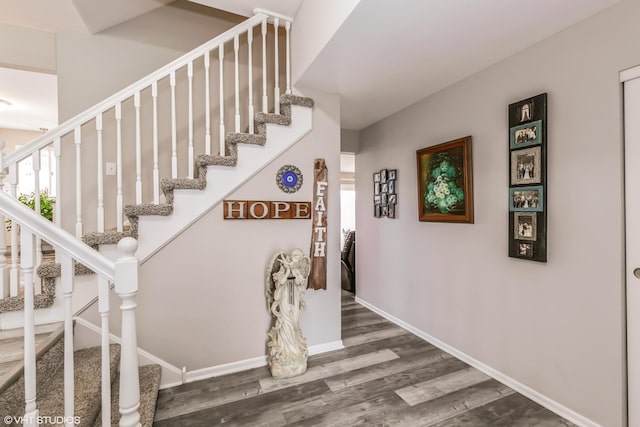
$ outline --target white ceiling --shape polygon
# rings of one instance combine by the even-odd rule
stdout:
[[[260,8],[284,15],[290,17],[294,17],[299,7],[303,0],[189,0],[196,3],[231,12],[239,15],[248,16],[253,16],[253,9]],[[314,2],[319,0],[310,0]]]
[[[620,1],[616,0],[537,0],[533,2],[510,0],[362,0],[297,83],[341,95],[341,126],[345,129],[359,130],[582,20]],[[0,0],[0,22],[50,32],[67,31],[89,33],[97,32],[147,12],[173,0]],[[51,128],[57,119],[55,95],[55,77],[33,73],[14,74],[14,70],[0,70],[0,97],[16,104],[14,109],[0,113],[0,127],[26,129]],[[262,8],[293,17],[303,0],[190,0],[195,2],[243,15],[252,15],[254,8]]]
[[[0,128],[4,128],[28,130],[38,130],[42,128],[50,129],[58,125],[57,106],[57,77],[54,75],[10,69],[0,67],[0,98],[8,101],[14,104],[8,109],[0,112]]]
[[[526,1],[504,0],[362,0],[297,83],[341,95],[341,126],[345,129],[359,130],[408,106],[537,42],[611,6],[621,0],[546,0]]]

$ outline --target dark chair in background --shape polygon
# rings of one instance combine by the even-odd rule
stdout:
[[[346,234],[344,245],[341,254],[341,288],[355,294],[356,287],[355,266],[355,230],[351,230]]]

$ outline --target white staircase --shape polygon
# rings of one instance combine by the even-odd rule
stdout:
[[[0,325],[24,326],[24,361],[25,413],[35,426],[39,408],[36,393],[36,357],[34,341],[35,310],[49,313],[45,321],[64,320],[64,417],[74,417],[73,321],[78,307],[78,294],[84,294],[81,305],[96,294],[101,321],[102,371],[102,424],[110,424],[110,375],[109,294],[113,286],[121,301],[122,321],[119,402],[120,426],[137,426],[139,419],[138,352],[135,322],[138,265],[149,258],[311,130],[313,100],[291,95],[289,36],[292,19],[262,11],[251,18],[68,121],[11,154],[0,156],[0,175],[7,172],[12,194],[0,193],[0,223],[7,217],[15,225],[11,241],[11,264],[4,262],[4,233],[0,233]],[[35,213],[41,211],[37,197],[34,212],[16,201],[20,162],[31,158],[36,195],[39,191],[40,153],[53,146],[57,168],[56,185],[58,191],[53,224]],[[44,240],[56,249],[56,263],[41,264],[40,245]],[[93,274],[94,290],[76,292],[82,274]],[[107,177],[104,165],[115,156],[116,177]],[[204,93],[204,106],[194,103],[194,93]],[[48,284],[41,287],[35,270]],[[14,262],[20,252],[20,265]],[[211,83],[214,74],[218,81]]]

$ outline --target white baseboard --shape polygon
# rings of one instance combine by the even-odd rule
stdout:
[[[156,364],[160,365],[162,370],[160,388],[164,389],[182,384],[182,371],[178,368],[167,362],[138,347],[137,353],[139,365]],[[101,328],[82,318],[74,318],[75,324],[74,339],[74,343],[77,349],[101,344]],[[121,344],[121,338],[113,334],[109,335],[111,343]]]
[[[583,416],[525,385],[495,369],[479,361],[457,349],[424,332],[356,296],[355,301],[390,321],[437,347],[446,352],[451,354],[459,359],[532,400],[559,415],[579,426],[586,427],[602,427],[601,425]]]
[[[247,370],[265,366],[267,365],[267,355],[253,358],[200,369],[192,371],[186,372],[185,377],[185,382],[188,383]],[[321,344],[309,347],[309,355],[319,354],[344,348],[342,340]]]

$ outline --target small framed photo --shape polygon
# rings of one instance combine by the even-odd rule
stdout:
[[[388,206],[384,205],[381,208],[381,214],[383,217],[387,217],[388,215]]]
[[[387,171],[386,169],[382,169],[380,172],[381,180],[382,183],[385,183],[387,180],[388,174],[387,176]]]
[[[387,193],[389,192],[388,189],[388,182],[386,182],[382,184],[381,188],[381,192],[383,193]]]
[[[397,195],[395,194],[389,194],[388,197],[388,205],[397,204]]]
[[[535,147],[524,149],[511,151],[511,185],[533,184],[537,184],[541,183],[542,170],[541,169],[541,147]]]
[[[381,196],[380,195],[376,195],[375,197],[374,195],[374,204],[380,204],[381,200]]]
[[[522,187],[510,188],[510,211],[533,212],[543,212],[543,186],[531,186],[529,187]]]
[[[534,110],[535,107],[533,99],[529,99],[519,103],[517,107],[518,121],[521,123],[531,121],[534,116],[535,111]]]
[[[388,171],[388,179],[391,180],[395,180],[397,176],[397,170],[395,169]]]
[[[375,204],[374,207],[374,217],[379,218],[381,217],[381,208],[380,204]]]
[[[377,172],[373,174],[373,177],[374,183],[379,183],[381,180],[381,176],[380,172]]]
[[[533,258],[533,243],[529,242],[526,242],[518,241],[517,244],[518,251],[517,252],[518,256],[528,258]]]
[[[382,193],[381,196],[381,205],[383,205],[384,206],[388,204],[388,194],[386,193]]]
[[[514,212],[514,239],[519,240],[536,241],[537,235],[537,213],[519,212]]]
[[[379,182],[375,182],[374,185],[374,195],[379,195],[380,193],[380,184]]]
[[[510,148],[513,149],[522,148],[528,146],[537,145],[541,144],[543,136],[543,131],[542,120],[532,122],[510,128]]]
[[[395,204],[389,204],[387,207],[387,214],[388,218],[395,218],[395,211],[396,209]]]
[[[388,185],[387,189],[388,188],[387,192],[390,194],[394,194],[395,192],[395,180],[393,180],[389,179],[387,185]]]

